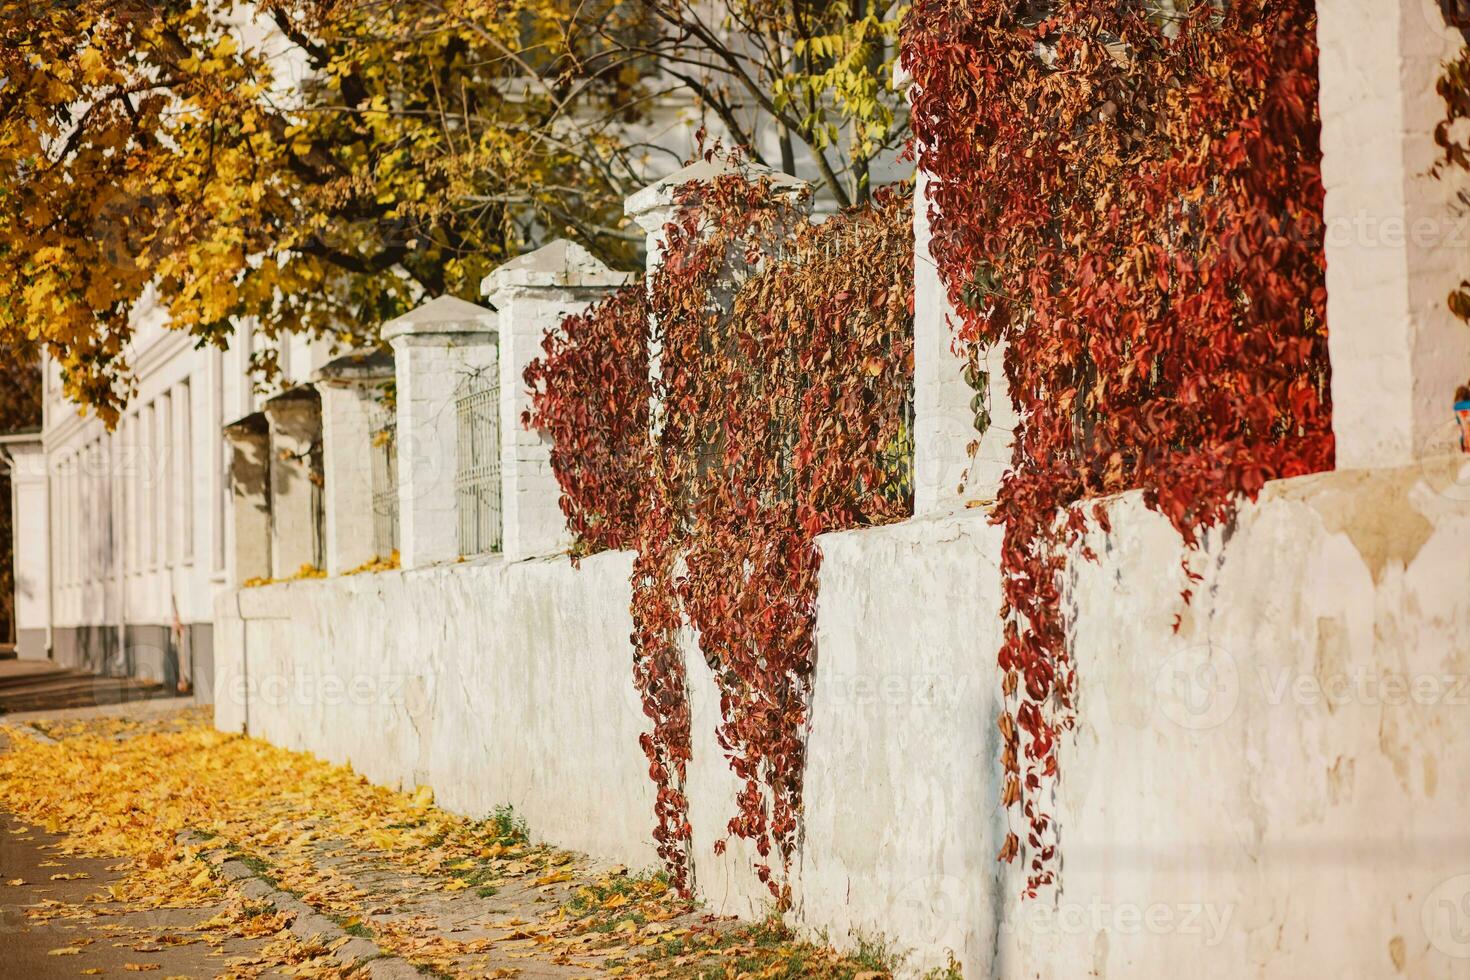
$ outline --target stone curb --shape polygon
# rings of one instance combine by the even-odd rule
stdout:
[[[25,735],[30,738],[42,744],[53,745],[59,744],[58,740],[50,736],[30,723],[15,723],[15,727]]]
[[[393,954],[385,952],[370,939],[349,935],[334,922],[288,892],[272,884],[242,860],[222,855],[212,858],[222,876],[248,898],[268,902],[280,911],[294,914],[289,931],[302,941],[317,941],[332,947],[331,955],[355,976],[377,980],[418,980],[421,976],[417,968]],[[186,829],[175,837],[180,845],[202,848],[218,847],[216,839]]]

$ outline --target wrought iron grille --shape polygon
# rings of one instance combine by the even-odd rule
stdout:
[[[372,478],[373,544],[375,555],[381,559],[388,559],[399,547],[399,507],[396,432],[396,418],[392,412],[386,411],[379,416],[378,424],[374,426],[372,442]]]
[[[497,378],[479,375],[465,380],[456,398],[458,426],[456,486],[460,553],[466,556],[500,551],[502,538],[499,403],[499,384]]]

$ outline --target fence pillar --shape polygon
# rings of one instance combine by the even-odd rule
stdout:
[[[373,420],[384,396],[383,388],[393,377],[393,357],[386,351],[350,352],[320,366],[313,377],[321,399],[322,421],[322,449],[325,502],[325,568],[330,575],[339,575],[377,558],[389,558],[375,553],[373,493]]]
[[[1004,345],[986,349],[976,367],[988,380],[983,393],[964,380],[965,361],[955,353],[951,305],[929,248],[931,236],[926,194],[927,174],[918,172],[914,198],[915,271],[914,334],[915,347],[914,442],[914,514],[939,513],[962,508],[967,500],[993,499],[1009,463],[1015,419],[1003,370]],[[990,422],[983,434],[977,427],[977,409],[983,409]]]
[[[733,165],[726,161],[699,160],[630,195],[625,201],[625,213],[646,232],[645,281],[651,290],[653,277],[662,264],[666,225],[672,220],[678,208],[678,192],[684,185],[710,182],[721,175],[738,173],[750,180],[768,179],[775,193],[797,195],[809,187],[806,182],[780,171],[754,164]],[[649,346],[649,377],[656,380],[659,376],[661,353],[658,331],[654,329]],[[650,405],[651,428],[656,432],[662,424],[660,405],[654,400]],[[716,293],[715,302],[725,304],[733,301],[734,289],[732,285],[723,295]],[[810,212],[811,198],[807,197],[804,210]]]
[[[233,582],[238,587],[248,580],[270,577],[272,572],[271,549],[270,444],[268,423],[263,412],[255,412],[225,426],[223,432],[231,448],[229,476],[232,500]]]
[[[299,386],[267,400],[263,407],[269,426],[271,575],[278,579],[291,577],[306,567],[322,567],[320,509],[323,480],[321,461],[321,403],[316,390]]]
[[[391,344],[394,355],[396,384],[400,554],[401,567],[410,568],[457,559],[459,552],[456,481],[458,425],[455,398],[461,383],[472,375],[495,369],[498,328],[495,312],[449,295],[436,299],[384,325],[381,336]]]
[[[40,437],[8,442],[3,448],[11,483],[11,496],[14,602],[13,610],[17,657],[23,659],[46,659],[49,651],[48,633],[51,622],[50,594],[51,582],[47,458]]]
[[[1429,172],[1438,155],[1433,131],[1445,108],[1435,88],[1441,65],[1464,43],[1457,33],[1446,27],[1434,0],[1318,0],[1323,169],[1325,191],[1327,309],[1337,467],[1362,468],[1401,465],[1423,456],[1454,451],[1452,401],[1456,386],[1470,380],[1470,328],[1455,319],[1446,306],[1446,295],[1470,273],[1470,240],[1465,216],[1457,212],[1456,195],[1467,183],[1453,171],[1440,181]]]
[[[661,249],[664,239],[664,228],[673,217],[677,207],[676,194],[683,185],[697,182],[707,183],[722,175],[740,173],[751,181],[767,179],[777,193],[797,194],[809,186],[806,182],[780,171],[754,164],[731,165],[728,161],[707,161],[701,159],[634,193],[625,200],[625,211],[646,233],[646,265],[650,274],[662,262]]]
[[[580,312],[608,291],[629,281],[629,274],[612,271],[583,248],[567,240],[558,240],[501,266],[485,278],[481,288],[499,313],[500,339],[499,361],[503,553],[509,562],[564,551],[572,544],[559,503],[560,490],[550,464],[551,443],[542,432],[524,427],[522,417],[531,407],[530,392],[522,376],[528,364],[541,353],[542,338],[558,329],[563,319]]]

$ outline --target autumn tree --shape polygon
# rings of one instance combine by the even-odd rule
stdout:
[[[262,0],[257,5],[220,0],[3,0],[0,13],[0,335],[40,343],[60,364],[66,394],[112,420],[130,393],[127,353],[136,306],[150,296],[167,308],[170,325],[221,347],[245,317],[273,337],[297,331],[363,343],[381,321],[435,293],[474,297],[484,272],[547,237],[572,235],[611,261],[630,261],[642,238],[621,217],[621,199],[680,160],[658,129],[671,109],[691,130],[703,116],[760,158],[763,137],[772,133],[783,167],[809,166],[838,204],[866,195],[868,162],[900,140],[904,124],[889,80],[897,10],[870,0],[825,4],[740,0],[726,8],[669,0],[406,0]],[[258,366],[270,371],[269,344]]]

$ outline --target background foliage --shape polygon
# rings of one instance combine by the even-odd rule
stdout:
[[[139,305],[162,303],[173,326],[219,346],[248,318],[271,338],[300,331],[356,343],[373,340],[377,324],[434,294],[474,297],[484,272],[547,237],[571,235],[614,263],[633,260],[643,236],[625,227],[621,199],[675,166],[688,148],[675,145],[704,118],[789,171],[810,170],[839,205],[866,198],[869,162],[904,139],[905,117],[890,78],[900,6],[873,0],[794,5],[748,0],[713,7],[687,0],[260,0],[256,4],[229,0],[12,0],[0,8],[0,333],[41,342],[62,366],[67,394],[111,421],[130,393],[127,353]],[[266,377],[275,369],[275,346],[266,344],[256,365]]]
[[[1005,803],[1020,813],[1000,855],[1009,862],[1026,846],[1030,893],[1054,879],[1057,837],[1046,801],[1057,777],[1057,738],[1072,723],[1075,677],[1059,598],[1068,555],[1080,546],[1088,512],[1073,505],[1137,487],[1193,547],[1207,528],[1228,524],[1240,499],[1255,497],[1266,480],[1331,468],[1332,454],[1326,337],[1315,15],[1311,0],[1239,0],[1191,9],[1127,0],[918,0],[905,27],[903,61],[915,80],[914,127],[919,163],[927,172],[934,255],[956,313],[957,344],[973,365],[980,348],[1005,343],[1004,369],[1018,417],[1012,461],[992,516],[1006,525],[1003,554],[1005,640],[998,657],[1007,709],[1000,721]],[[1106,509],[1100,501],[1089,512],[1106,529]]]

